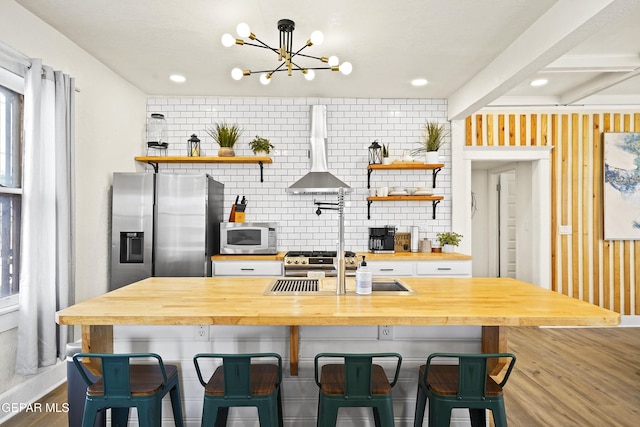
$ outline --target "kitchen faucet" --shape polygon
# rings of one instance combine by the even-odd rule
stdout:
[[[316,202],[314,199],[314,204],[318,206],[316,213],[319,217],[323,209],[334,210],[338,210],[338,239],[336,255],[336,268],[337,274],[336,295],[342,295],[346,294],[346,266],[344,254],[345,239],[344,236],[344,188],[340,187],[338,190],[338,203]]]

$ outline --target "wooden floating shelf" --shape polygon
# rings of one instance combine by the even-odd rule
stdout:
[[[439,169],[445,166],[443,163],[433,164],[426,164],[423,162],[396,162],[389,164],[372,164],[368,165],[368,169],[371,170],[377,169],[380,170],[390,170],[411,169],[420,170]]]
[[[439,203],[444,199],[444,196],[412,196],[406,195],[408,196],[389,196],[383,197],[373,196],[367,197],[367,219],[371,219],[371,204],[375,201],[432,201],[432,219],[436,219],[436,208]]]
[[[382,197],[376,196],[367,197],[367,201],[409,201],[413,200],[418,201],[426,201],[443,200],[445,196],[390,196]]]
[[[273,162],[271,157],[248,156],[244,157],[237,156],[231,157],[205,156],[196,157],[184,156],[138,156],[134,158],[137,161],[151,163],[239,163],[260,163],[269,164]]]
[[[137,156],[134,160],[147,163],[153,166],[155,172],[158,173],[158,164],[163,163],[199,163],[252,164],[258,164],[260,168],[260,182],[264,182],[263,173],[263,168],[264,164],[270,164],[274,161],[269,157],[252,156],[242,157],[236,156],[230,157],[208,156]]]

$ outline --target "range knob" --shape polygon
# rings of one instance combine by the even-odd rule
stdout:
[[[304,259],[300,262],[303,264],[307,264],[307,260],[305,259]]]
[[[287,259],[286,262],[287,264],[291,264],[292,260],[291,262],[291,259]]]
[[[299,262],[299,260],[297,259],[293,262],[296,264],[300,263]]]

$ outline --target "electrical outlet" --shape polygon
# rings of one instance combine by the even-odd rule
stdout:
[[[196,325],[195,328],[195,340],[198,341],[208,341],[209,339],[209,326],[207,325]]]
[[[378,331],[378,339],[381,340],[393,340],[393,327],[390,325],[380,325]]]

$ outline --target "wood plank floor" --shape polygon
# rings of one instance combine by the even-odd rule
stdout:
[[[640,328],[570,328],[566,329],[548,328],[508,328],[508,349],[518,357],[517,362],[505,390],[505,403],[510,426],[614,427],[612,426],[633,427],[640,426]]]
[[[509,425],[515,427],[640,427],[640,328],[589,328],[547,329],[523,328],[508,328],[509,350],[517,355],[518,360],[505,391],[505,400]],[[2,426],[11,427],[67,426],[67,414],[18,414]],[[66,403],[66,383],[41,399],[41,403]]]
[[[47,412],[43,410],[42,411],[26,412],[21,412],[2,424],[3,427],[67,427],[68,423],[67,414],[62,412],[58,413]],[[65,382],[38,401],[44,409],[47,403],[53,405],[57,403],[59,407],[67,401],[67,391]]]

